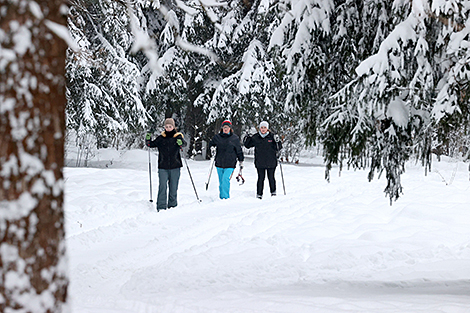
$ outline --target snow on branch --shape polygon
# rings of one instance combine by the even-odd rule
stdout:
[[[262,76],[265,74],[258,71],[260,67],[259,60],[263,58],[265,53],[262,44],[259,40],[253,40],[250,44],[243,57],[243,65],[240,71],[240,80],[238,84],[238,87],[240,94],[247,94],[252,91],[251,86],[252,82],[262,80]],[[260,54],[260,58],[258,58],[258,54]]]
[[[415,42],[419,39],[416,30],[419,24],[422,24],[425,18],[431,16],[429,5],[427,0],[414,0],[412,3],[412,10],[408,18],[398,25],[381,44],[378,53],[370,57],[364,61],[355,69],[358,76],[362,76],[368,74],[372,71],[375,74],[381,74],[389,69],[388,63],[390,62],[388,55],[391,50],[401,50],[400,43],[404,44],[409,41]]]
[[[308,54],[312,40],[312,35],[315,30],[320,30],[326,33],[331,33],[330,15],[334,7],[333,1],[327,0],[314,0],[312,1],[299,1],[291,3],[293,8],[284,15],[280,24],[274,31],[269,43],[269,49],[277,46],[281,47],[285,46],[285,52],[287,56],[286,67],[289,73],[295,65],[296,54]],[[286,38],[289,42],[285,42]]]
[[[202,8],[213,23],[217,26],[219,21],[219,18],[212,9],[212,7],[225,6],[228,4],[226,2],[222,2],[220,3],[216,1],[210,0],[199,0],[200,4]],[[217,27],[218,28],[221,26]]]
[[[394,49],[400,49],[400,42],[404,43],[408,41],[415,41],[417,37],[414,29],[418,21],[415,16],[411,14],[405,21],[398,25],[382,43],[377,54],[374,55],[368,58],[364,61],[355,69],[358,76],[366,75],[371,71],[376,74],[380,74],[388,70],[388,61],[389,63],[388,53]]]
[[[158,62],[159,56],[157,52],[157,48],[155,43],[148,35],[140,26],[137,17],[136,17],[129,1],[127,0],[128,12],[130,19],[131,30],[135,37],[135,39],[130,52],[135,53],[139,51],[143,51],[143,52],[149,60],[149,68],[155,73],[159,76],[163,73],[163,69],[161,67]]]
[[[66,42],[69,48],[76,52],[80,49],[77,44],[71,35],[67,27],[63,25],[57,23],[46,19],[44,22],[47,28],[60,38]],[[44,14],[41,9],[38,3],[34,1],[28,2],[29,10],[34,17],[39,20],[44,20]]]
[[[129,15],[131,22],[131,28],[135,37],[135,41],[131,50],[134,54],[138,51],[143,51],[149,60],[149,67],[154,74],[151,76],[161,76],[164,71],[162,67],[163,60],[159,56],[157,52],[157,47],[154,41],[140,26],[137,18],[134,13],[129,0],[127,2]],[[209,49],[191,44],[183,39],[180,34],[181,33],[177,16],[173,10],[169,10],[165,5],[158,4],[157,8],[163,15],[168,24],[167,31],[171,30],[176,45],[186,51],[193,52],[207,56],[213,61],[218,62],[219,60],[218,56]],[[177,6],[190,15],[194,15],[198,11],[186,5],[181,1],[177,1]],[[223,2],[211,1],[200,1],[201,6],[206,6],[206,8],[212,6],[222,6],[227,4]]]
[[[176,0],[176,5],[187,14],[191,16],[197,15],[199,11],[198,10],[191,7],[187,5],[182,1],[180,0]]]
[[[76,52],[80,49],[79,48],[76,42],[75,42],[66,26],[64,26],[49,20],[45,20],[45,25],[55,34],[60,38],[64,40],[71,49]]]
[[[182,37],[177,37],[176,40],[176,44],[181,48],[184,50],[193,52],[201,54],[206,56],[210,58],[212,61],[216,62],[220,61],[218,57],[215,53],[208,49],[195,45],[192,44],[182,39],[180,38]]]

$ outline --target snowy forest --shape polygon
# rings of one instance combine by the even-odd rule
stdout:
[[[327,181],[333,167],[368,170],[368,179],[383,175],[386,179],[385,193],[391,204],[402,195],[401,178],[408,160],[417,162],[425,174],[431,170],[433,155],[468,161],[470,154],[469,118],[470,40],[470,0],[226,0],[179,0],[163,2],[156,0],[6,0],[0,2],[0,264],[0,312],[67,312],[68,277],[65,253],[64,182],[64,146],[75,145],[81,156],[100,148],[143,149],[145,132],[159,133],[165,117],[173,117],[189,143],[188,156],[202,154],[204,145],[219,129],[222,120],[230,119],[238,136],[253,131],[264,119],[283,140],[282,161],[294,162],[302,149],[314,146],[322,153]],[[303,173],[301,168],[296,177],[286,177],[297,186],[313,188],[297,182]]]
[[[470,73],[469,44],[470,1],[378,0],[326,0],[292,1],[288,0],[196,1],[155,1],[73,0],[70,5],[68,27],[80,49],[68,51],[66,63],[67,91],[67,130],[81,149],[108,147],[125,148],[142,147],[145,132],[159,130],[165,117],[174,117],[178,127],[190,140],[190,155],[201,153],[201,142],[212,137],[223,119],[232,119],[237,134],[242,135],[263,120],[269,121],[272,130],[283,137],[285,161],[293,161],[301,149],[312,144],[321,147],[326,165],[326,180],[333,164],[358,169],[369,169],[369,180],[385,172],[387,180],[385,192],[392,202],[399,197],[402,190],[400,179],[406,161],[411,159],[421,162],[427,172],[431,167],[431,153],[468,159],[468,87]]]

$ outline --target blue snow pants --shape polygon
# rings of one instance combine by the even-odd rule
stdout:
[[[217,167],[217,171],[219,179],[219,195],[220,199],[226,199],[230,198],[230,178],[234,169],[235,168],[221,168]]]
[[[158,169],[159,183],[158,195],[157,200],[157,210],[163,210],[177,206],[177,192],[180,175],[180,168],[176,168],[174,169]],[[167,189],[169,187],[168,197],[167,195]]]

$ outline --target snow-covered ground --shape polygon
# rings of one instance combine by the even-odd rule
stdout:
[[[343,171],[340,176],[337,169],[333,169],[331,183],[324,181],[324,167],[315,166],[318,160],[310,160],[311,166],[283,164],[283,170],[287,195],[284,195],[279,167],[276,173],[279,196],[255,199],[256,171],[250,159],[245,162],[244,176],[247,182],[240,186],[232,179],[231,199],[219,201],[217,176],[215,170],[208,191],[204,188],[210,161],[187,161],[202,203],[198,203],[186,168],[182,168],[177,208],[157,213],[149,195],[148,151],[135,150],[120,152],[103,150],[89,163],[96,168],[65,168],[65,201],[67,242],[71,280],[69,294],[74,313],[233,312],[407,312],[470,312],[470,187],[468,165],[447,159],[433,164],[433,171],[426,176],[422,167],[409,163],[402,179],[405,194],[391,206],[384,194],[385,178],[368,183],[366,171]],[[154,200],[157,188],[156,156],[152,155]],[[266,181],[265,194],[269,194]]]

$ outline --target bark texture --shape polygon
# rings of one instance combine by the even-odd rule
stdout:
[[[56,35],[65,30],[66,21],[64,1],[55,0],[15,1],[1,0],[0,8],[0,206],[0,312],[62,312],[66,306],[68,280],[66,273],[63,201],[63,181],[65,110],[65,63],[66,43]]]

